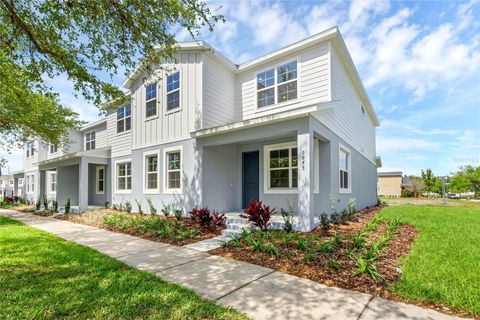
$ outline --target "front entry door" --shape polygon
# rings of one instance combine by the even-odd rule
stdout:
[[[251,152],[247,152],[243,153],[243,178],[242,207],[244,208],[248,207],[249,201],[253,199],[255,200],[259,200],[259,151],[255,151]]]

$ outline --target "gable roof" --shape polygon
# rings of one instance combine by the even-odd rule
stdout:
[[[201,51],[208,55],[231,71],[237,73],[252,69],[262,64],[271,62],[282,57],[313,46],[330,41],[336,50],[337,55],[344,66],[362,100],[371,119],[375,126],[379,126],[379,120],[374,110],[370,100],[342,36],[338,27],[336,26],[279,49],[242,64],[236,64],[232,62],[222,54],[204,41],[197,41],[181,42],[177,44],[177,51]],[[141,68],[141,62],[136,67],[123,83],[124,88],[129,89],[136,79],[143,71]],[[155,49],[161,50],[160,46]]]

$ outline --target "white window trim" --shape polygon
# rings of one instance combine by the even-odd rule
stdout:
[[[133,166],[132,159],[130,158],[125,158],[127,159],[116,160],[114,163],[114,186],[115,194],[130,194],[132,193],[132,189],[128,190],[118,190],[117,169],[117,165],[120,164],[130,162],[131,164],[131,168],[133,171]],[[132,179],[132,186],[133,184],[133,175],[131,175]]]
[[[183,145],[178,145],[180,146],[176,146],[163,149],[163,160],[164,182],[164,186],[163,193],[166,194],[183,194],[183,165],[184,161],[183,154]],[[168,188],[168,172],[167,168],[168,164],[168,153],[172,153],[173,152],[180,152],[180,188],[176,189],[174,189]]]
[[[96,134],[96,130],[93,130],[85,133],[84,144],[84,149],[85,151],[89,151],[96,150],[96,140],[97,136]],[[95,147],[93,149],[91,148],[87,150],[87,135],[91,134],[94,133],[95,135],[94,139],[89,141],[91,145],[92,140],[95,144]]]
[[[144,86],[144,98],[145,96],[144,103],[145,117],[145,121],[151,120],[159,117],[159,110],[158,106],[159,102],[159,86],[158,81],[155,81],[156,87],[156,94],[155,98],[154,98],[147,100],[147,86],[152,84],[154,83],[152,83],[145,85]],[[147,115],[147,103],[155,99],[156,101],[155,106],[156,112],[154,115],[148,116]]]
[[[105,194],[106,176],[106,167],[104,166],[97,166],[96,169],[96,179],[95,177],[96,185],[96,194]],[[100,182],[99,176],[100,178],[99,171],[103,169],[103,190],[99,190],[99,180]]]
[[[56,146],[56,150],[55,152],[51,152],[52,145],[53,146],[55,145],[50,143],[49,146],[48,151],[50,155],[52,155],[58,153],[59,149],[58,151],[58,146]]]
[[[48,175],[48,194],[56,194],[57,187],[58,185],[58,176],[56,176],[55,187],[55,191],[52,190],[52,176],[58,174],[55,172],[49,172]]]
[[[270,178],[270,170],[269,166],[270,158],[270,151],[275,150],[287,148],[297,148],[297,158],[298,156],[298,151],[297,142],[287,142],[278,144],[270,145],[264,145],[264,152],[263,156],[264,162],[264,179],[263,183],[264,187],[264,194],[294,194],[298,193],[298,188],[285,188],[281,189],[277,188],[269,188]],[[289,176],[290,181],[292,176]],[[289,183],[291,184],[291,180]],[[298,173],[298,166],[297,171]],[[298,159],[297,162],[298,165]]]
[[[261,112],[297,103],[301,101],[301,92],[300,88],[301,80],[301,69],[299,61],[300,61],[299,57],[294,57],[274,65],[255,73],[255,79],[254,77],[255,85],[255,102],[256,112]],[[297,77],[295,80],[291,80],[280,83],[282,84],[290,82],[297,81],[297,98],[278,103],[278,98],[277,93],[278,89],[277,76],[277,68],[282,65],[287,64],[294,61],[298,62],[297,63]],[[259,107],[258,102],[258,94],[259,90],[257,88],[257,75],[261,73],[273,69],[274,69],[274,80],[275,82],[273,86],[261,90],[265,90],[274,87],[274,104],[262,107]]]
[[[173,113],[178,112],[182,110],[181,88],[183,81],[182,76],[182,72],[179,70],[176,71],[171,73],[165,76],[165,82],[164,99],[165,103],[164,104],[164,114],[167,115]],[[180,84],[178,89],[173,90],[169,92],[167,92],[167,80],[168,76],[176,73],[178,72],[179,74],[179,78]],[[176,108],[169,110],[168,109],[168,102],[167,98],[168,94],[176,92],[177,90],[179,93],[179,106]]]
[[[161,165],[160,150],[155,150],[157,151],[147,151],[143,153],[143,171],[142,169],[143,177],[142,181],[143,185],[143,193],[148,194],[160,194],[160,184],[161,186],[160,171]],[[147,163],[146,159],[148,156],[152,156],[153,155],[157,155],[157,188],[153,189],[148,189],[147,186]]]
[[[26,177],[28,181],[27,180],[26,189],[27,190],[26,193],[30,195],[31,195],[35,193],[34,189],[36,188],[34,187],[35,181],[35,174],[31,173],[33,174],[27,174]]]
[[[339,193],[342,194],[351,194],[352,184],[352,167],[351,165],[352,161],[352,157],[351,150],[343,145],[339,143],[338,158],[337,164],[338,166],[337,174],[339,185]],[[348,161],[347,165],[348,169],[348,188],[341,188],[340,169],[340,157],[341,151],[348,153]]]

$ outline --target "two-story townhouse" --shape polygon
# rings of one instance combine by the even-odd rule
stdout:
[[[68,196],[80,212],[93,205],[139,200],[145,205],[148,196],[157,207],[169,204],[187,211],[196,206],[204,206],[226,212],[240,212],[251,199],[257,199],[277,208],[286,208],[288,203],[297,205],[298,223],[296,229],[308,230],[317,225],[319,212],[330,212],[332,198],[337,209],[343,209],[351,198],[355,198],[359,208],[376,204],[376,168],[379,163],[375,148],[375,130],[378,120],[339,31],[336,27],[244,64],[234,64],[203,41],[179,43],[174,61],[164,63],[153,78],[137,67],[124,82],[124,87],[131,92],[131,104],[108,114],[106,119],[82,128],[77,145],[81,148],[51,159],[36,159],[38,174],[47,184],[41,173],[56,172],[56,196],[61,207]]]

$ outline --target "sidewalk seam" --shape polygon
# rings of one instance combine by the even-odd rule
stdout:
[[[169,270],[191,263],[204,259],[211,257],[209,256],[211,255],[202,257],[192,260],[182,263],[177,265],[162,269],[154,273],[156,273],[156,274]]]
[[[215,299],[214,300],[214,301],[218,301],[223,298],[245,287],[253,283],[254,282],[259,280],[277,271],[273,270],[263,275],[248,282],[229,292]]]
[[[371,301],[374,301],[372,300],[376,297],[372,296],[371,296],[368,301],[365,305],[362,310],[358,316],[356,320],[360,320],[363,315],[363,314],[367,308]]]

